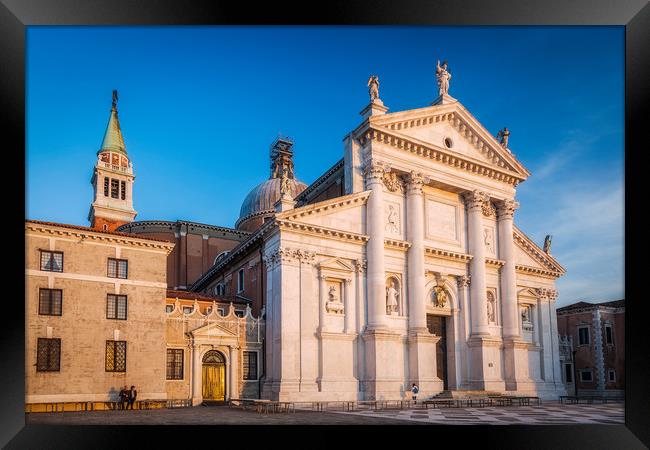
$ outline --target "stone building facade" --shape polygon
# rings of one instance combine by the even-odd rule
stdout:
[[[165,337],[166,261],[173,245],[166,242],[119,233],[99,231],[86,227],[35,221],[25,221],[26,241],[26,353],[25,358],[26,404],[57,402],[115,400],[120,388],[127,384],[137,386],[141,398],[166,400],[165,371]]]
[[[270,177],[251,190],[243,202],[235,229],[183,221],[136,221],[132,203],[122,205],[120,182],[115,200],[109,176],[108,195],[100,189],[102,154],[123,147],[115,102],[93,182],[95,197],[89,218],[96,230],[115,229],[134,240],[161,239],[167,241],[166,267],[161,258],[155,297],[150,298],[151,319],[142,338],[151,340],[151,365],[160,376],[152,385],[152,395],[199,402],[245,396],[294,401],[386,399],[405,399],[413,382],[419,385],[422,398],[447,390],[482,390],[536,395],[553,399],[565,392],[561,371],[555,305],[555,280],[566,272],[545,246],[543,250],[514,225],[516,187],[530,175],[508,147],[507,138],[496,139],[446,89],[430,106],[388,114],[376,87],[357,127],[345,136],[341,158],[310,185],[298,180],[293,162],[293,141],[279,137],[270,147]],[[108,227],[98,218],[111,208],[123,214]],[[69,332],[83,342],[87,331],[72,325]]]
[[[625,300],[598,303],[580,302],[557,309],[558,332],[562,340],[567,342],[571,353],[564,363],[563,370],[563,378],[568,392],[574,395],[576,384],[578,395],[597,395],[622,396],[625,389]]]

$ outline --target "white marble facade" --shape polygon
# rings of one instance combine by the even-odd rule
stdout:
[[[514,226],[516,185],[531,175],[507,148],[502,145],[456,100],[444,94],[429,107],[387,114],[387,107],[376,99],[362,112],[363,122],[344,140],[344,196],[292,209],[281,208],[276,216],[276,227],[265,237],[264,252],[267,271],[266,377],[261,395],[265,398],[294,401],[384,399],[408,398],[411,383],[417,383],[423,398],[447,389],[505,391],[555,398],[564,392],[559,363],[555,306],[555,281],[565,269]],[[431,335],[427,318],[444,322],[446,336]],[[446,371],[441,379],[436,356],[442,342],[446,349]]]

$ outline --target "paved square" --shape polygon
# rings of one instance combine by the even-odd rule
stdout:
[[[497,425],[518,424],[525,425],[574,424],[624,424],[624,403],[566,405],[548,402],[546,405],[534,406],[500,407],[466,408],[446,408],[422,410],[393,410],[391,416],[394,420],[423,422],[433,424],[456,425],[460,424],[479,425],[490,424]],[[339,414],[358,415],[369,417],[380,417],[389,413],[385,411],[369,411],[339,412]]]
[[[68,425],[260,425],[366,425],[408,424],[417,425],[435,424],[442,425],[482,425],[486,424],[501,425],[515,424],[524,425],[575,424],[624,424],[624,404],[620,403],[581,405],[564,405],[550,402],[541,406],[510,407],[459,408],[362,411],[345,412],[341,411],[332,411],[320,412],[298,409],[293,413],[258,414],[257,412],[224,406],[134,411],[105,411],[26,414],[26,423],[31,424]]]

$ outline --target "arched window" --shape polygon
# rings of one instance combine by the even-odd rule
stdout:
[[[204,356],[202,361],[203,363],[214,364],[223,364],[225,363],[225,359],[223,355],[219,352],[215,350],[209,350]]]
[[[225,287],[223,283],[218,283],[214,288],[214,294],[217,295],[221,296],[225,295]]]

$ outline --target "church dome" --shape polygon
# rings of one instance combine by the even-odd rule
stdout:
[[[293,171],[292,153],[291,149],[292,143],[285,139],[277,139],[271,147],[271,174],[270,178],[259,184],[250,191],[243,201],[240,211],[240,215],[235,228],[247,231],[254,231],[262,225],[267,217],[272,217],[275,213],[275,204],[281,197],[282,174],[286,174],[290,187],[289,194],[293,199],[305,189],[307,185],[295,178]]]
[[[280,190],[281,182],[281,178],[274,178],[266,180],[255,187],[250,191],[244,200],[241,207],[240,212],[239,222],[250,216],[267,211],[275,212],[274,204],[280,199],[281,194]],[[306,184],[296,179],[289,179],[290,187],[290,194],[293,199],[306,188]]]

